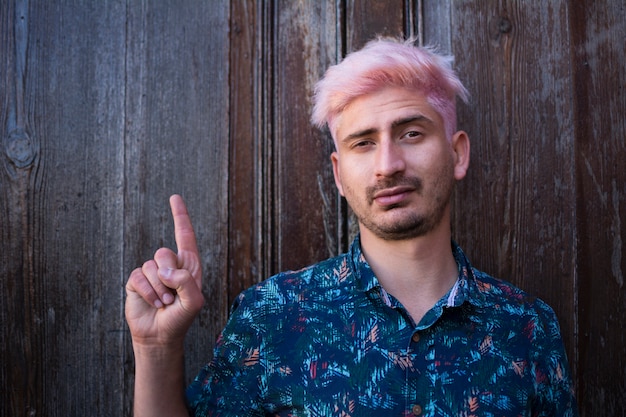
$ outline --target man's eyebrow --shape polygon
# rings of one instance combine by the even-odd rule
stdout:
[[[433,123],[433,121],[429,118],[423,115],[419,114],[418,115],[414,115],[399,119],[393,122],[392,123],[392,128],[396,128],[396,127],[415,122],[420,122]]]
[[[416,122],[423,122],[431,124],[434,122],[431,119],[421,114],[408,116],[397,120],[392,122],[391,127],[395,129],[397,127]],[[342,142],[346,142],[351,140],[361,138],[375,133],[379,130],[375,128],[365,128],[367,129],[360,130],[350,134],[341,139]]]
[[[363,130],[352,133],[348,135],[342,139],[343,142],[359,138],[370,135],[377,132],[377,129],[373,128],[368,128]]]

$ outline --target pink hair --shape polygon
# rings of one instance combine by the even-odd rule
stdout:
[[[333,124],[345,108],[356,98],[372,93],[389,86],[402,87],[418,91],[426,96],[428,102],[444,121],[446,134],[450,139],[456,128],[456,95],[466,103],[469,95],[452,68],[452,58],[438,54],[430,47],[415,47],[411,39],[404,41],[387,38],[379,38],[369,42],[360,50],[347,55],[340,63],[330,67],[324,76],[316,85],[313,99],[314,105],[311,120],[316,127],[322,128],[327,124],[334,138]]]

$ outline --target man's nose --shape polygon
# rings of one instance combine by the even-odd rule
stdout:
[[[400,172],[405,170],[405,161],[403,152],[400,145],[391,141],[384,141],[379,143],[379,144],[376,156],[376,175],[390,177]]]

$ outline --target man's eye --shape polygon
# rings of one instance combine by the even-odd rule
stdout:
[[[416,131],[409,131],[404,135],[410,138],[416,138],[420,136],[421,134],[420,132]]]
[[[371,141],[363,140],[361,141],[355,142],[353,145],[354,148],[363,147],[370,145],[372,143]]]

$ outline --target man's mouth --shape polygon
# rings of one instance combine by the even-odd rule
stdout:
[[[403,202],[414,189],[413,187],[405,186],[396,186],[398,187],[389,188],[378,191],[374,193],[372,197],[372,201],[382,206],[386,206],[397,205]]]
[[[370,187],[366,190],[368,200],[370,204],[376,203],[376,204],[387,207],[400,204],[407,199],[410,194],[415,192],[420,193],[422,188],[422,181],[418,178],[413,177],[411,178],[405,178],[390,180],[378,183],[376,186]]]

